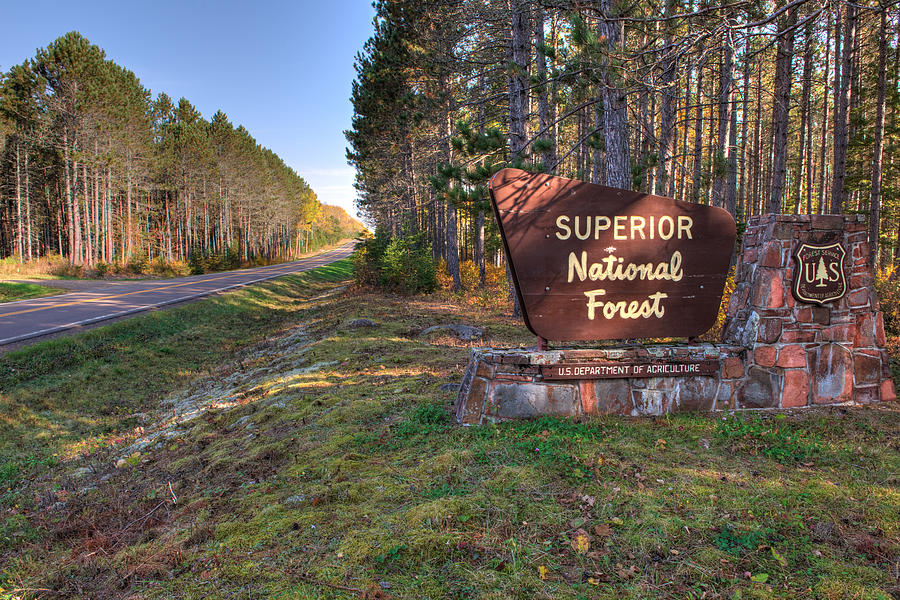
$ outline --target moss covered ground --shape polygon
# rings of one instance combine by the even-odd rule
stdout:
[[[472,344],[449,337],[420,337],[429,325],[458,322],[484,327],[486,345],[533,344],[525,328],[491,304],[448,295],[419,298],[390,296],[346,286],[346,263],[329,269],[279,280],[29,348],[0,358],[0,598],[689,598],[885,598],[900,595],[900,412],[896,405],[807,411],[799,414],[683,415],[652,419],[606,417],[584,422],[551,419],[469,428],[455,426],[449,410]],[[351,327],[359,317],[376,321],[377,327]]]

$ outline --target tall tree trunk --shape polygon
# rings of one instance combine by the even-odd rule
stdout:
[[[713,154],[713,171],[712,204],[719,207],[726,207],[725,201],[728,169],[730,161],[730,148],[733,134],[730,130],[732,122],[733,103],[732,98],[733,76],[733,46],[730,28],[727,28],[725,35],[720,72],[720,81],[718,97],[718,130],[716,150]]]
[[[24,238],[22,212],[22,205],[21,178],[20,167],[21,163],[20,156],[20,141],[17,135],[15,146],[15,159],[16,163],[15,167],[16,189],[16,253],[19,260],[24,260]]]
[[[529,39],[528,30],[527,7],[525,0],[509,0],[509,5],[511,22],[510,29],[510,45],[508,51],[510,66],[507,80],[509,117],[509,138],[510,160],[514,161],[522,158],[525,142],[527,138],[526,125],[528,102],[527,82],[529,57]]]
[[[539,83],[535,91],[537,95],[537,108],[540,130],[545,132],[540,136],[548,140],[547,132],[551,126],[550,104],[548,100],[547,77],[547,67],[545,51],[545,38],[544,29],[545,21],[543,9],[540,4],[536,4],[533,16],[533,22],[535,53],[535,76]],[[556,163],[555,146],[551,142],[548,148],[541,153],[545,172]],[[484,120],[482,116],[481,123]]]
[[[29,148],[26,144],[24,151],[25,200],[26,218],[26,254],[28,260],[32,260],[33,256],[32,251],[32,217],[31,213],[30,184],[29,155]]]
[[[812,38],[813,30],[811,22],[805,27],[804,38],[803,71],[801,85],[801,99],[800,103],[801,113],[801,119],[799,131],[800,137],[792,195],[794,200],[794,213],[798,215],[801,211],[804,184],[805,166],[808,161],[807,144],[807,133],[810,116],[809,112],[812,62]]]
[[[846,171],[846,160],[849,132],[849,97],[852,78],[851,65],[856,28],[856,6],[847,3],[841,43],[841,61],[835,60],[836,80],[839,72],[839,79],[836,83],[837,99],[837,107],[835,111],[833,176],[830,211],[833,215],[842,213],[846,195],[844,187]]]
[[[614,72],[611,58],[623,51],[625,43],[624,34],[624,22],[610,19],[619,16],[612,0],[598,0],[601,16],[599,28],[601,39],[605,39],[604,57],[601,63],[601,77],[603,82],[602,99],[603,97],[607,185],[623,189],[632,189],[626,94],[622,74]]]
[[[126,205],[127,209],[126,216],[126,241],[123,259],[123,264],[129,260],[133,252],[133,236],[132,199],[132,189],[130,171],[126,177]]]
[[[72,147],[69,146],[68,128],[64,128],[64,162],[66,197],[68,216],[69,240],[68,238],[70,260],[74,263],[81,263],[81,228],[78,204],[75,198],[77,186],[77,161],[73,160],[73,156],[77,148],[77,137],[73,136]]]
[[[86,261],[89,265],[93,265],[93,249],[92,218],[89,191],[89,180],[87,170],[86,162],[82,162],[83,198],[84,206],[85,246],[85,255]]]
[[[737,151],[736,142],[737,120],[737,104],[733,93],[732,95],[730,111],[730,124],[728,128],[727,146],[728,150],[727,169],[727,177],[725,199],[725,209],[734,217],[738,218],[737,207]]]
[[[702,97],[704,76],[704,61],[701,60],[697,67],[696,101],[693,150],[694,148],[691,200],[694,202],[699,202],[701,185],[702,153],[703,103]]]
[[[474,251],[475,257],[475,261],[479,271],[479,284],[483,287],[486,283],[485,260],[485,254],[484,250],[485,240],[485,210],[480,207],[476,215],[475,226],[475,246]]]
[[[509,142],[510,161],[521,160],[527,135],[526,128],[526,113],[528,101],[527,82],[529,54],[528,45],[527,5],[524,0],[508,0],[508,7],[510,11],[510,45],[507,52],[510,64],[507,81],[508,92]],[[517,295],[514,291],[514,284],[507,268],[510,293],[513,306],[513,316],[519,316],[521,311]]]
[[[689,138],[688,131],[690,120],[690,111],[691,107],[690,98],[692,87],[692,69],[686,69],[686,77],[683,95],[676,112],[680,111],[682,115],[679,121],[682,124],[683,134],[680,139],[680,143],[679,158],[681,162],[680,168],[676,169],[673,168],[673,183],[677,192],[677,199],[681,201],[688,201],[688,188],[687,177],[688,173],[686,168],[688,152],[688,142]]]
[[[786,179],[788,134],[793,52],[795,35],[794,28],[797,18],[796,10],[789,10],[779,25],[782,33],[778,36],[776,57],[772,125],[773,123],[773,155],[771,192],[768,205],[768,213],[781,213]]]
[[[753,174],[753,182],[752,205],[749,215],[759,214],[762,210],[762,204],[763,176],[761,167],[763,158],[762,139],[762,65],[759,63],[758,67],[756,81],[756,91],[754,131]]]
[[[448,195],[446,199],[446,224],[445,231],[447,268],[452,279],[452,291],[457,292],[461,287],[461,281],[459,261],[457,219],[457,209],[453,199]],[[453,150],[451,142],[452,130],[452,116],[453,112],[452,99],[449,87],[449,82],[444,74],[441,81],[441,86],[446,96],[446,113],[444,117],[444,135],[446,140],[445,150],[447,164],[451,164],[453,159]]]
[[[748,111],[748,107],[750,88],[750,62],[747,57],[750,51],[750,43],[748,39],[746,44],[743,73],[742,111],[741,136],[740,146],[741,150],[740,165],[740,186],[738,192],[738,197],[739,205],[737,211],[745,221],[747,218],[746,201],[747,189],[747,178],[749,171],[747,167],[747,161],[748,155],[747,151],[749,143],[748,138],[748,124],[749,118]]]
[[[665,25],[666,33],[663,48],[661,52],[661,91],[660,128],[658,151],[658,160],[655,191],[657,195],[673,196],[675,137],[676,103],[677,90],[675,85],[677,64],[675,55],[674,34],[675,23],[667,21]],[[670,18],[675,9],[675,0],[666,0],[665,9],[665,15]]]
[[[873,155],[871,192],[869,206],[869,239],[870,253],[869,258],[870,264],[877,270],[880,266],[880,255],[879,240],[880,230],[883,144],[884,140],[886,97],[886,57],[888,49],[887,44],[887,7],[882,7],[880,17],[878,59],[878,71],[874,150]]]
[[[824,90],[822,104],[821,141],[819,160],[820,167],[818,191],[817,195],[818,201],[818,213],[821,214],[825,212],[826,197],[827,151],[828,132],[830,91],[829,80],[831,49],[832,15],[829,11],[826,29],[826,34],[824,74],[823,78]]]

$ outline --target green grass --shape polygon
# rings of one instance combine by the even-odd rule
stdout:
[[[550,418],[469,428],[455,426],[448,409],[455,393],[439,386],[459,381],[470,347],[451,338],[421,339],[417,333],[429,325],[463,321],[487,328],[487,342],[499,346],[532,342],[525,328],[508,317],[434,299],[390,297],[351,289],[323,297],[349,266],[262,285],[180,309],[166,324],[136,320],[71,338],[63,349],[52,344],[3,358],[1,376],[4,453],[15,466],[0,511],[0,589],[45,588],[65,597],[96,598],[393,598],[890,598],[898,593],[900,414],[896,406],[815,410],[796,415],[680,415],[663,418],[604,417],[585,422]],[[172,415],[166,399],[219,403],[136,452],[128,446]],[[376,321],[379,327],[353,329],[346,325],[361,316]]]
[[[60,456],[72,456],[135,424],[134,415],[153,405],[162,396],[218,366],[240,348],[273,334],[296,320],[295,313],[312,293],[331,287],[322,281],[332,281],[351,267],[348,259],[338,263],[303,275],[286,277],[186,306],[147,314],[77,335],[38,343],[0,357],[0,499],[5,488],[13,491],[20,478],[32,472],[34,466],[54,464]]]
[[[64,290],[57,289],[30,283],[22,283],[0,282],[0,303],[31,299],[45,296],[56,295],[64,292]]]

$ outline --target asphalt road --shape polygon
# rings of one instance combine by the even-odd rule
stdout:
[[[104,321],[116,319],[153,309],[195,299],[290,274],[310,270],[349,257],[355,244],[351,242],[336,249],[292,262],[269,266],[163,280],[117,281],[63,281],[60,285],[77,291],[54,296],[0,304],[0,347]]]

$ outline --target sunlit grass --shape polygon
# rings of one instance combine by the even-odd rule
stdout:
[[[30,283],[18,283],[4,282],[0,281],[0,303],[31,299],[36,298],[64,293],[64,290]]]

